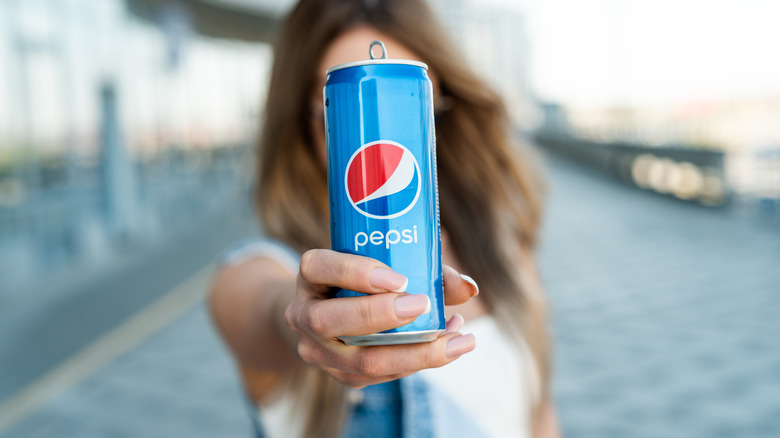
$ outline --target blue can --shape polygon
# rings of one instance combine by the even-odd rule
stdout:
[[[370,59],[329,68],[324,93],[328,156],[328,172],[332,249],[340,252],[367,256],[383,262],[396,271],[408,277],[407,293],[429,295],[432,309],[407,325],[384,332],[362,336],[341,338],[348,345],[380,345],[424,342],[434,340],[444,332],[445,327],[435,143],[432,88],[425,64],[416,61],[387,59],[384,44],[375,40],[369,48]],[[341,289],[336,297],[358,296],[363,294]],[[382,48],[382,58],[374,59],[372,50],[376,44]]]

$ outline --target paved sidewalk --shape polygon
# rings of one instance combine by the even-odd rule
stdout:
[[[763,219],[738,217],[730,213],[687,204],[616,184],[611,180],[564,163],[556,163],[551,172],[552,191],[540,261],[553,306],[553,324],[556,343],[555,392],[564,429],[570,437],[703,437],[780,437],[780,227]]]
[[[156,236],[152,236],[106,253],[100,260],[78,263],[45,275],[10,296],[0,297],[0,404],[82,349],[149,305],[161,296],[171,290],[196,271],[212,261],[217,253],[256,231],[250,208],[237,200],[228,203],[218,212],[210,212],[188,222],[177,224],[176,228]],[[2,413],[0,409],[0,431],[3,424]]]
[[[137,347],[118,357],[100,370],[54,398],[40,409],[0,435],[4,438],[43,438],[76,437],[83,438],[126,437],[130,438],[217,437],[249,437],[252,432],[233,365],[212,328],[203,303],[200,304]]]
[[[552,322],[556,341],[555,393],[562,425],[567,437],[780,437],[780,229],[758,219],[742,218],[632,189],[569,164],[554,161],[551,167],[551,193],[540,263],[553,305]],[[56,396],[1,435],[5,438],[66,437],[250,437],[250,429],[232,363],[215,335],[201,302],[145,341]]]

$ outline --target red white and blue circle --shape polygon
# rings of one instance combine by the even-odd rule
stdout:
[[[390,219],[398,217],[409,211],[416,203],[420,193],[420,168],[414,156],[405,146],[392,141],[382,140],[364,144],[354,153],[347,164],[345,176],[345,186],[348,199],[354,208],[363,215],[376,219]]]

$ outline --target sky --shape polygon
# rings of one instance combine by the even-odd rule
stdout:
[[[532,84],[542,99],[573,105],[593,106],[612,105],[661,105],[688,102],[733,99],[751,99],[769,96],[780,97],[780,0],[473,0],[501,4],[523,9],[528,23]]]

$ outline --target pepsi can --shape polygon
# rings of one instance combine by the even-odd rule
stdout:
[[[328,70],[324,94],[328,157],[331,246],[333,250],[370,257],[381,261],[408,278],[407,292],[413,294],[428,294],[432,308],[409,324],[384,332],[340,339],[350,345],[380,345],[424,342],[434,340],[444,332],[445,327],[434,125],[432,87],[425,64],[409,60],[387,59],[384,44],[375,40],[369,48],[370,59],[336,66]],[[339,290],[335,297],[347,297],[364,295],[355,291]],[[382,48],[382,57],[375,60],[372,49],[377,45]]]

